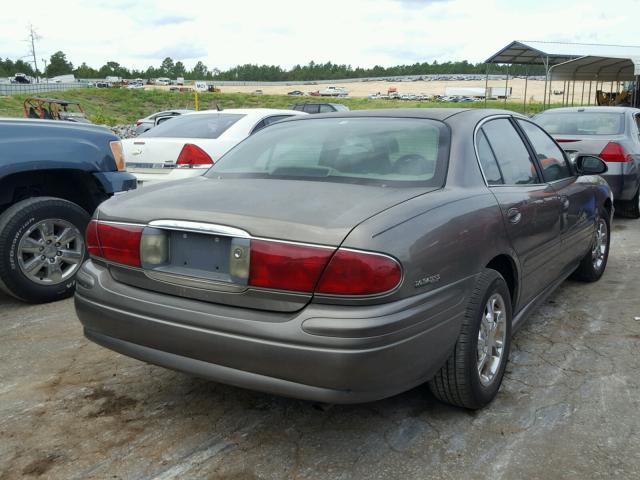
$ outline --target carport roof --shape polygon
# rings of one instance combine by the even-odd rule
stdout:
[[[633,80],[635,76],[640,75],[640,53],[636,56],[586,56],[568,61],[554,66],[550,70],[550,75],[553,80],[622,81]]]
[[[605,45],[576,43],[558,42],[515,40],[492,56],[484,63],[525,64],[533,64],[544,65],[547,58],[550,66],[566,62],[573,59],[589,56],[608,57],[640,57],[640,46]]]

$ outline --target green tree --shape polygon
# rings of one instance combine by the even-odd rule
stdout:
[[[64,75],[73,73],[73,67],[72,63],[67,61],[66,56],[62,51],[59,51],[50,56],[50,60],[45,70],[45,75],[48,77],[52,77],[60,75]]]
[[[162,75],[169,77],[173,76],[174,72],[175,65],[173,60],[169,57],[166,57],[162,62],[160,69]]]

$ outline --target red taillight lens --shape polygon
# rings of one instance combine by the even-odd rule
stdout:
[[[137,120],[135,124],[136,126],[136,127],[141,125],[143,123],[142,120],[138,120],[138,122]]]
[[[140,254],[140,240],[143,228],[142,226],[103,223],[98,221],[92,220],[89,224],[86,231],[86,243],[90,254],[104,259],[109,261],[137,267],[141,267]]]
[[[312,292],[322,271],[334,251],[332,248],[325,248],[259,240],[252,240],[250,250],[250,262],[249,285],[260,287],[297,291]]]
[[[609,142],[602,151],[599,156],[603,160],[607,162],[628,162],[632,160],[631,155],[627,153],[623,146],[615,142]]]
[[[378,294],[392,290],[400,283],[402,276],[400,264],[389,256],[343,249],[339,249],[335,254],[324,272],[316,289],[316,293],[338,295],[369,295]]]
[[[102,252],[100,248],[98,237],[97,228],[97,220],[91,220],[88,225],[86,229],[85,236],[85,241],[88,251],[91,256],[102,256]]]
[[[199,147],[193,144],[185,144],[182,149],[178,157],[176,164],[178,168],[208,168],[214,163],[211,157],[203,150]]]

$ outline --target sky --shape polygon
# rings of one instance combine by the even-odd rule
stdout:
[[[303,0],[207,0],[30,0],[26,2],[6,1],[0,10],[0,57],[16,59],[29,55],[28,28],[32,23],[40,37],[36,44],[38,63],[60,49],[75,66],[83,62],[96,68],[111,60],[130,68],[144,69],[151,65],[158,66],[166,56],[182,61],[189,69],[199,60],[209,67],[224,70],[235,65],[249,63],[279,65],[286,68],[311,61],[342,63],[360,67],[385,66],[422,62],[467,60],[480,63],[514,39],[633,45],[640,44],[637,28],[640,0],[619,0],[607,6],[607,2],[587,0],[323,0],[314,2]]]

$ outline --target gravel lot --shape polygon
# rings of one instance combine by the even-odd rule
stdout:
[[[133,479],[211,478],[244,479],[324,478],[328,479],[521,478],[640,478],[640,268],[640,221],[616,219],[608,268],[602,280],[592,285],[567,281],[516,335],[506,378],[497,400],[481,412],[473,413],[439,404],[424,386],[383,401],[358,406],[323,406],[224,386],[149,365],[118,355],[84,340],[71,300],[40,306],[26,306],[0,294],[0,478]]]

